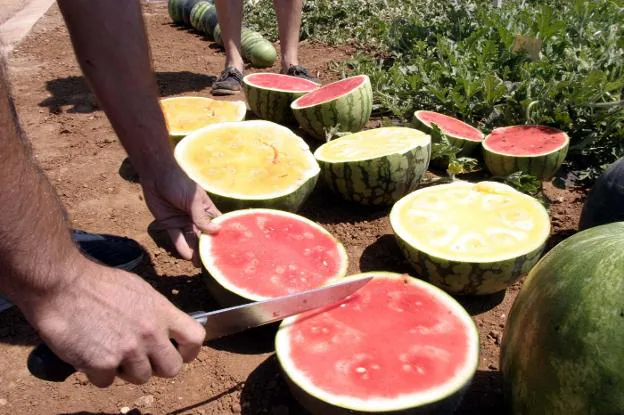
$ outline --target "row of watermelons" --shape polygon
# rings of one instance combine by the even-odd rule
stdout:
[[[221,29],[218,23],[216,6],[213,1],[201,0],[168,0],[168,7],[169,15],[175,24],[191,27],[219,45],[223,47],[223,42],[221,34]],[[277,53],[272,43],[265,39],[261,34],[246,27],[242,27],[241,36],[241,54],[244,59],[253,65],[260,68],[272,66],[276,59]]]

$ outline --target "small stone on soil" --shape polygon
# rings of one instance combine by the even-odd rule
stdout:
[[[0,398],[0,406],[4,406],[7,405],[8,401],[6,400],[8,399]]]
[[[135,401],[135,405],[137,406],[144,407],[150,407],[154,405],[155,399],[153,395],[144,395],[146,396],[142,396]]]
[[[132,408],[130,408],[126,406],[121,408],[120,409],[120,413],[123,414],[128,414],[126,413],[130,412],[130,409]]]

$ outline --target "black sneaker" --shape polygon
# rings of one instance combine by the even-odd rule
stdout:
[[[227,67],[219,76],[212,85],[212,95],[232,95],[237,94],[241,91],[241,87],[243,78],[243,74],[237,69],[233,67]]]
[[[281,71],[281,73],[291,76],[303,78],[320,85],[321,83],[319,79],[310,75],[306,68],[300,65],[290,65],[287,71]]]
[[[108,266],[128,271],[134,269],[142,260],[144,256],[143,248],[134,240],[124,237],[105,234],[95,234],[77,230],[72,230],[72,238],[78,245],[80,249],[85,255],[91,259]],[[10,308],[14,305],[13,304],[0,295],[0,312]]]

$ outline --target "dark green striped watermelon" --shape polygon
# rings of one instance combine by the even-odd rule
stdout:
[[[243,86],[249,107],[259,118],[272,121],[276,123],[285,125],[297,123],[290,107],[291,102],[308,92],[318,89],[319,86],[315,83],[302,78],[279,74],[269,73],[254,73],[244,77],[243,82]]]
[[[204,1],[200,1],[196,3],[191,11],[190,20],[191,26],[197,31],[206,35],[209,39],[213,39],[213,34],[214,28],[217,24],[217,18],[216,7],[210,2]]]
[[[272,66],[277,57],[277,52],[272,44],[259,33],[245,27],[242,27],[241,36],[241,54],[245,61],[249,62],[254,66],[260,68]],[[213,35],[215,43],[223,47],[223,40],[221,34],[221,27],[217,24],[214,30]]]
[[[539,259],[550,233],[550,219],[546,210],[539,201],[504,184],[496,182],[471,183],[456,181],[452,183],[427,187],[412,192],[394,204],[390,214],[390,222],[401,250],[419,275],[441,288],[453,294],[464,295],[479,295],[490,294],[504,290],[528,272]]]
[[[595,226],[620,221],[624,221],[624,158],[621,158],[610,166],[598,179],[592,188],[584,205],[579,224],[579,229],[583,230]]]
[[[567,134],[551,127],[536,125],[519,125],[494,129],[483,141],[484,160],[488,169],[493,176],[505,176],[520,171],[527,173],[541,180],[550,180],[565,160],[569,145],[569,138]]]
[[[326,141],[349,132],[358,132],[364,127],[371,115],[373,98],[371,84],[368,75],[359,75],[328,84],[295,100],[291,105],[294,114],[301,128],[311,136],[320,140]]]
[[[419,110],[414,113],[414,120],[417,128],[431,134],[432,124],[437,125],[440,130],[447,138],[450,143],[461,150],[457,156],[469,156],[477,149],[484,138],[484,134],[479,130],[472,126],[458,119],[437,112],[431,111]]]
[[[565,240],[552,249],[533,269],[523,285],[510,311],[501,345],[501,369],[503,376],[505,398],[511,414],[524,415],[615,415],[624,413],[624,236],[624,222],[617,222],[588,229]]]
[[[330,189],[347,200],[367,205],[390,205],[416,188],[428,168],[431,152],[431,137],[418,130],[402,127],[385,127],[360,132],[341,137],[321,145],[314,154],[321,168],[321,174]]]
[[[179,8],[179,4],[185,0],[168,0],[168,13],[170,17],[174,23],[179,25],[184,23],[182,16],[182,12],[180,6]]]

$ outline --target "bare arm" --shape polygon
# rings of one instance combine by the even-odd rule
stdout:
[[[90,85],[139,174],[148,206],[156,218],[167,230],[180,254],[187,259],[194,258],[197,264],[195,248],[196,240],[194,234],[185,237],[185,231],[212,232],[218,228],[210,224],[210,219],[220,214],[206,194],[181,171],[174,160],[163,115],[159,105],[157,84],[151,65],[149,50],[140,7],[139,0],[58,0],[69,31],[78,61]]]

